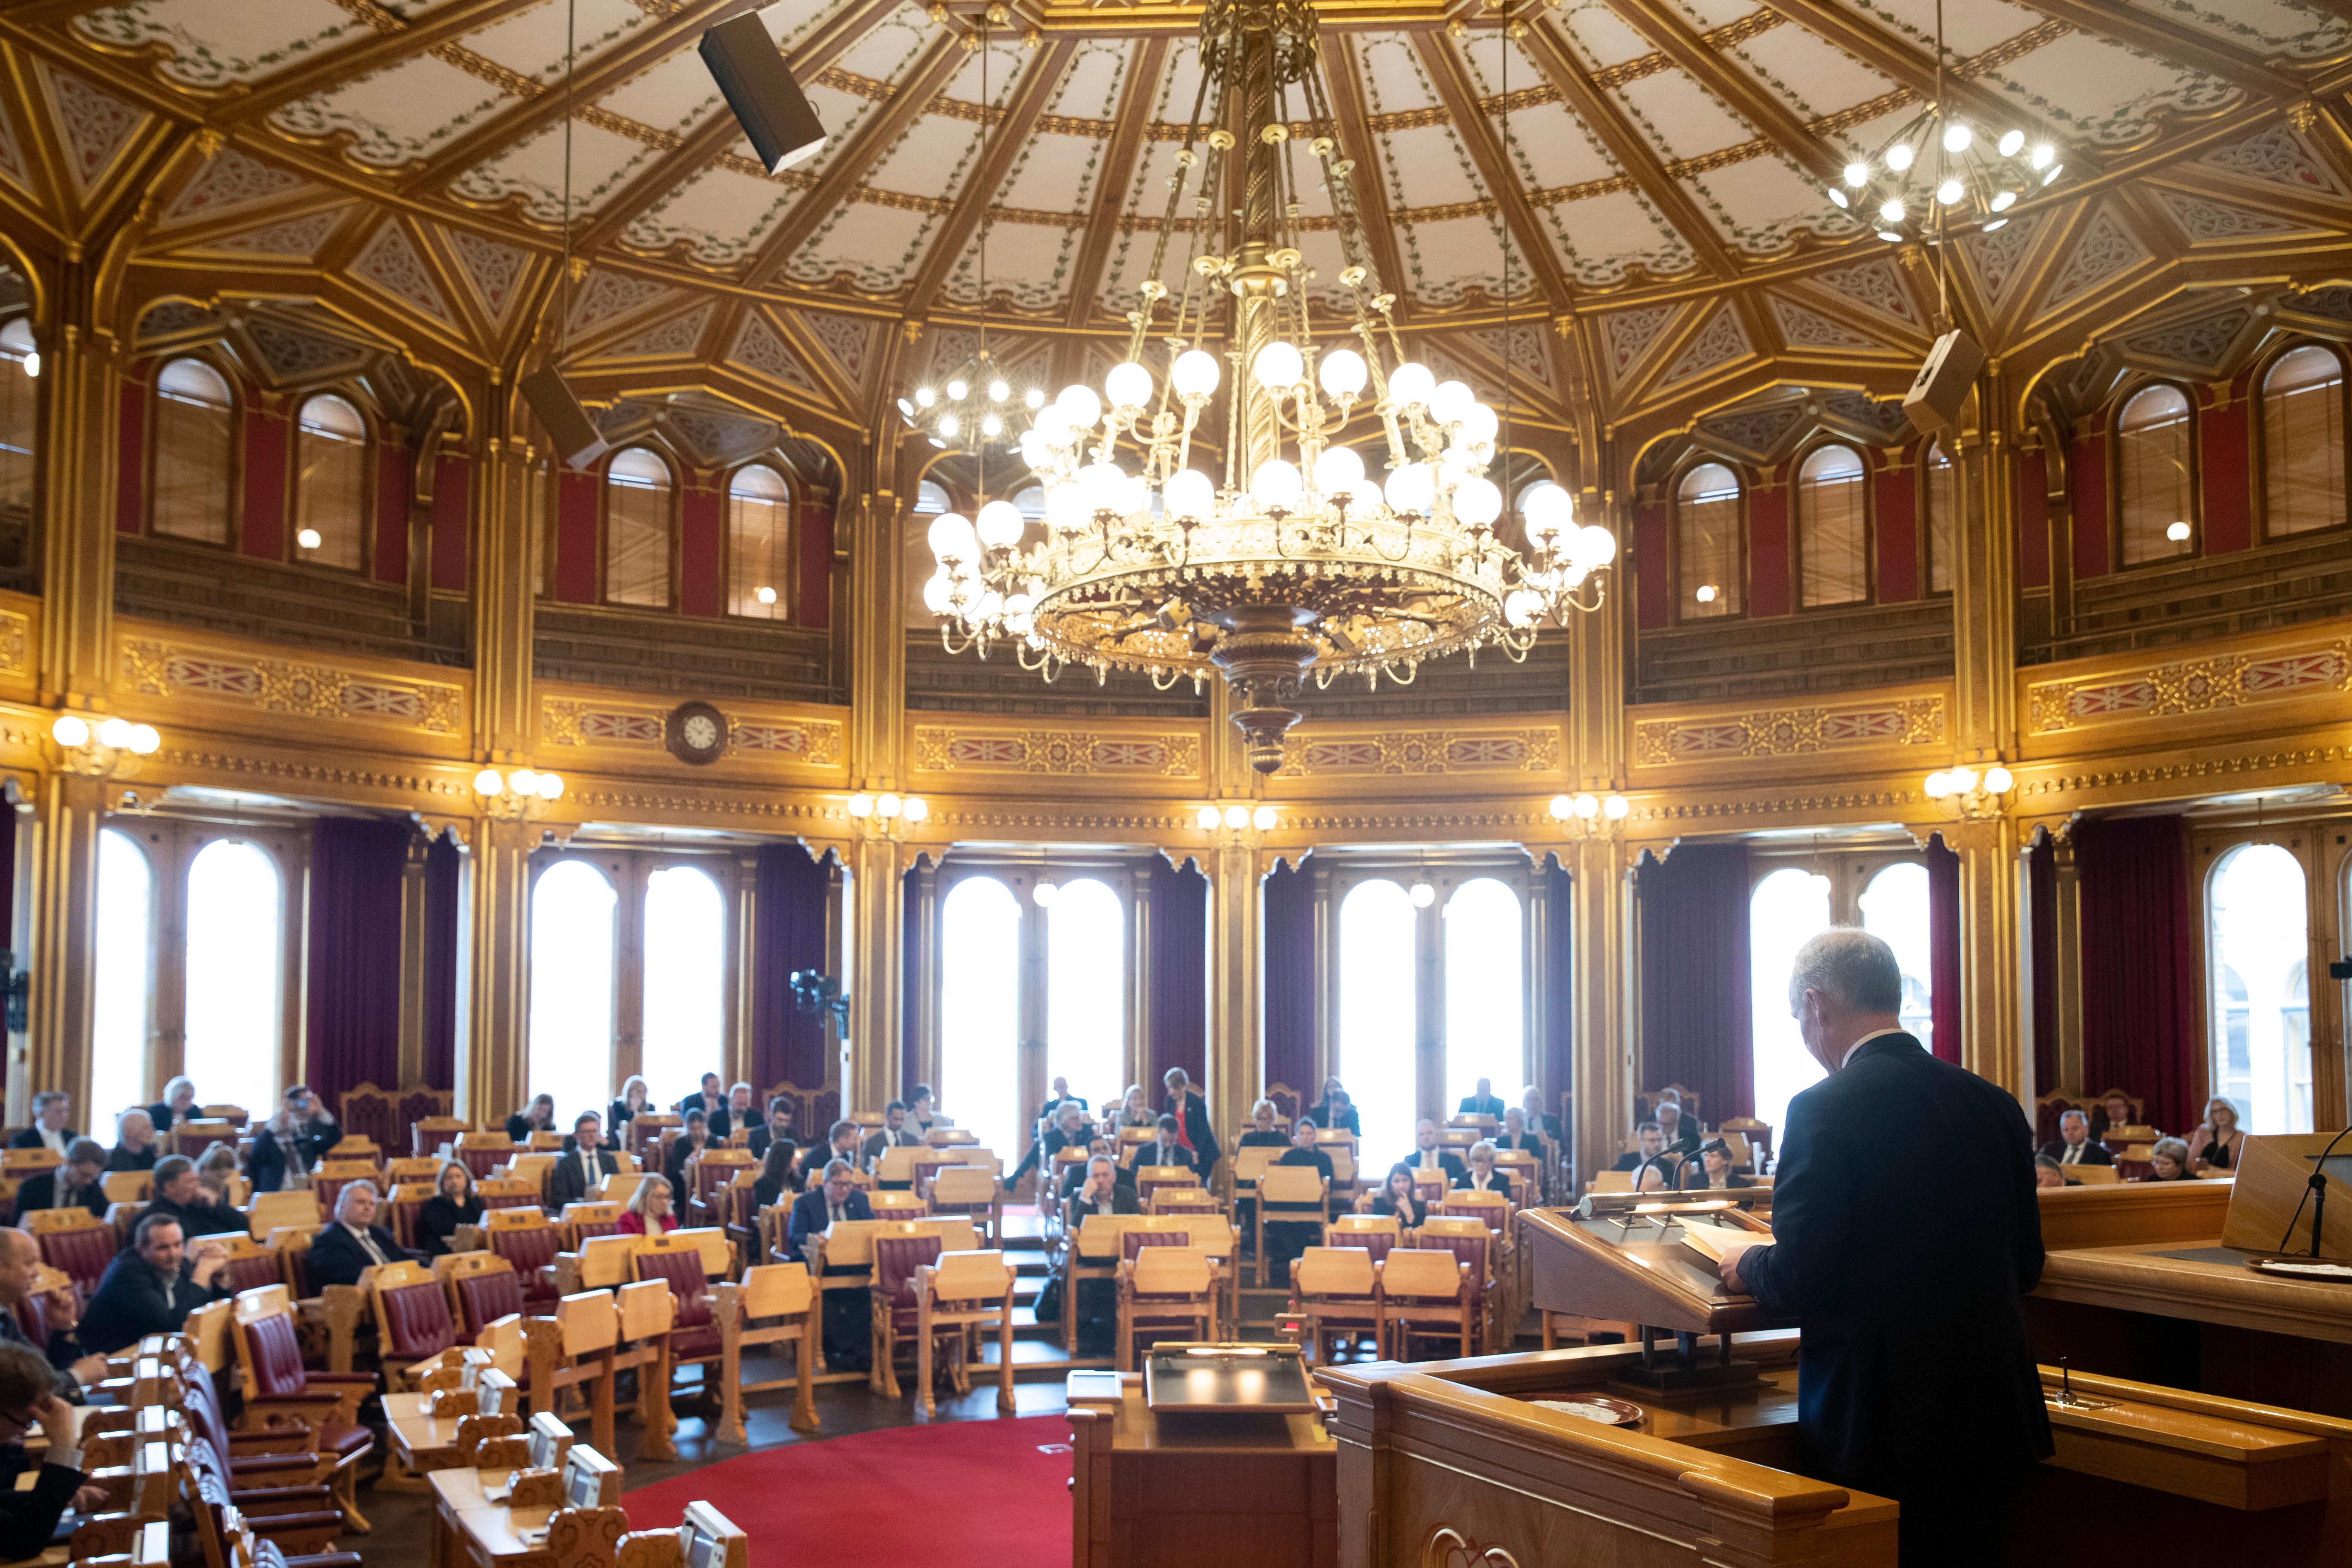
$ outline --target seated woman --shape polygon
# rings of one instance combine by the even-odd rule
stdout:
[[[1701,1147],[1699,1164],[1684,1168],[1683,1186],[1686,1190],[1728,1189],[1753,1186],[1750,1178],[1734,1169],[1729,1148],[1725,1140],[1717,1137]]]
[[[2167,1137],[2155,1142],[2151,1153],[2152,1174],[2146,1179],[2157,1181],[2179,1181],[2198,1179],[2190,1166],[2189,1143],[2182,1139]]]
[[[506,1119],[505,1132],[518,1145],[526,1144],[534,1132],[557,1131],[553,1099],[551,1094],[541,1093],[526,1107]]]
[[[687,1112],[683,1134],[671,1144],[665,1170],[672,1184],[681,1184],[686,1162],[710,1145],[707,1118],[700,1110]]]
[[[1238,1147],[1286,1147],[1291,1140],[1276,1126],[1277,1110],[1270,1100],[1260,1098],[1252,1107],[1253,1128],[1241,1135]]]
[[[1151,1107],[1142,1085],[1129,1085],[1121,1100],[1110,1117],[1107,1118],[1107,1128],[1115,1139],[1118,1129],[1130,1127],[1155,1127],[1160,1114]]]
[[[1427,1215],[1427,1208],[1415,1194],[1412,1167],[1401,1163],[1391,1166],[1382,1187],[1364,1194],[1356,1205],[1359,1212],[1398,1218],[1402,1228],[1409,1230],[1418,1228]]]
[[[206,1190],[214,1205],[226,1210],[235,1205],[232,1181],[238,1173],[237,1155],[234,1147],[226,1142],[216,1141],[208,1145],[195,1162],[195,1171],[200,1183]]]
[[[763,1158],[761,1173],[754,1182],[755,1209],[762,1209],[788,1201],[799,1193],[802,1184],[799,1177],[797,1146],[791,1139],[779,1139],[771,1142]]]
[[[1465,1191],[1495,1191],[1517,1201],[1509,1173],[1499,1171],[1496,1163],[1496,1151],[1491,1142],[1481,1139],[1467,1151],[1467,1162],[1464,1173],[1454,1182],[1454,1189]]]
[[[2203,1121],[2187,1141],[2191,1155],[2192,1169],[2199,1174],[2215,1171],[2229,1172],[2242,1161],[2242,1132],[2234,1105],[2225,1098],[2216,1096],[2210,1100]]]
[[[2037,1154],[2034,1162],[2036,1184],[2038,1188],[2055,1188],[2068,1185],[2063,1168],[2058,1162],[2049,1156]]]
[[[454,1233],[460,1225],[480,1225],[486,1207],[477,1194],[471,1169],[460,1160],[445,1161],[436,1174],[436,1193],[421,1206],[417,1227],[417,1242],[428,1258],[452,1252]]]
[[[626,1147],[623,1129],[639,1113],[651,1110],[649,1090],[644,1077],[632,1075],[624,1081],[621,1096],[611,1102],[607,1121],[607,1130],[611,1141],[617,1146]]]
[[[668,1181],[659,1176],[649,1176],[640,1183],[636,1194],[618,1221],[616,1234],[640,1235],[658,1237],[677,1228],[671,1208],[674,1189]]]

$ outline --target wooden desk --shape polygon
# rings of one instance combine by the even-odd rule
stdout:
[[[1068,1376],[1067,1395],[1073,1438],[1073,1568],[1333,1568],[1339,1559],[1335,1445],[1317,1415],[1156,1415],[1145,1405],[1140,1374],[1078,1371]]]
[[[451,1568],[472,1560],[462,1521],[466,1514],[492,1510],[503,1515],[509,1511],[500,1504],[492,1502],[488,1495],[493,1490],[502,1491],[509,1483],[513,1471],[506,1467],[484,1471],[469,1468],[436,1469],[426,1478],[434,1493],[435,1513],[431,1568]]]
[[[517,1510],[499,1505],[487,1505],[457,1512],[448,1534],[448,1557],[436,1560],[446,1568],[553,1568],[555,1558],[543,1539],[529,1540],[530,1531],[544,1530],[555,1508],[538,1508]]]

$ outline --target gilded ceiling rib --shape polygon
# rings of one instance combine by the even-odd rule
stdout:
[[[1060,37],[1041,49],[1007,110],[1004,121],[991,138],[982,163],[960,190],[906,296],[909,311],[926,311],[961,254],[965,242],[978,225],[984,205],[1000,188],[1013,161],[1024,149],[1035,124],[1078,51],[1078,39]]]
[[[1404,323],[1412,314],[1405,271],[1397,241],[1395,222],[1380,169],[1361,89],[1360,65],[1353,38],[1340,36],[1323,39],[1321,68],[1343,158],[1354,160],[1353,190],[1357,210],[1382,289],[1397,296],[1396,319]]]
[[[1612,10],[1761,134],[1774,148],[1818,180],[1837,178],[1844,160],[1754,79],[1729,63],[1676,10],[1658,0],[1608,0]]]
[[[1111,251],[1146,132],[1150,111],[1164,69],[1171,41],[1159,36],[1143,42],[1124,80],[1114,126],[1073,273],[1066,325],[1074,328],[1085,327],[1095,315],[1102,276]]]
[[[2102,37],[2238,86],[2251,96],[2292,100],[2305,90],[2301,77],[2208,32],[2144,6],[2121,5],[2114,0],[2032,0],[2035,9],[2068,22],[2083,32]]]
[[[1461,61],[1444,34],[1418,33],[1412,38],[1444,104],[1454,117],[1454,129],[1467,147],[1487,188],[1498,203],[1527,265],[1549,309],[1556,313],[1567,305],[1568,291],[1550,237],[1535,214],[1492,127],[1480,111]],[[1506,39],[1504,48],[1515,47]]]
[[[261,121],[278,109],[406,61],[499,20],[502,14],[527,8],[512,0],[450,0],[434,10],[405,22],[379,7],[369,7],[374,15],[401,24],[325,51],[302,63],[262,79],[225,100],[208,119],[217,125],[247,124]]]
[[[1761,0],[1763,4],[1925,100],[1934,98],[1937,86],[1937,64],[1929,54],[1913,47],[1834,0]],[[2043,126],[2028,111],[1998,92],[1969,79],[1966,71],[1955,71],[1948,62],[1942,87],[1947,102],[1988,127]],[[2068,146],[2069,163],[2088,163],[2093,161],[2083,148]],[[1993,51],[1985,51],[1969,63],[1983,68]]]

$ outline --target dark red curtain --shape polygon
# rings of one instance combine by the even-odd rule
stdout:
[[[446,835],[435,837],[426,852],[425,870],[423,1077],[425,1086],[442,1089],[455,1089],[463,923],[464,854],[456,841]]]
[[[754,878],[751,1009],[748,1074],[757,1095],[785,1080],[809,1091],[823,1087],[826,1075],[824,1015],[798,1009],[789,978],[797,970],[825,970],[831,869],[829,861],[815,858],[798,842],[763,845],[757,857]]]
[[[1562,1131],[1570,1143],[1567,1152],[1574,1164],[1573,1121],[1564,1117],[1562,1095],[1573,1088],[1574,1005],[1572,922],[1573,880],[1556,857],[1548,857],[1543,867],[1548,913],[1543,959],[1546,988],[1545,1032],[1538,1049],[1538,1085],[1543,1091],[1546,1111],[1563,1118]]]
[[[1638,1089],[1680,1083],[1697,1092],[1701,1116],[1710,1125],[1754,1111],[1748,858],[1745,845],[1680,845],[1663,862],[1644,858],[1637,879],[1642,955],[1643,1033]]]
[[[2196,921],[2200,905],[2190,879],[2183,819],[2168,816],[2085,822],[2076,829],[2081,928],[2084,1079],[2081,1090],[2095,1095],[2115,1086],[2146,1098],[2148,1118],[2158,1128],[2177,1131],[2196,1124],[2203,1045],[2200,1035]]]
[[[1262,885],[1263,1023],[1265,1044],[1265,1084],[1284,1084],[1299,1093],[1302,1104],[1312,1103],[1321,1088],[1315,1070],[1316,963],[1314,879],[1312,872],[1286,862],[1278,866]]]
[[[1928,878],[1928,921],[1931,994],[1930,1046],[1935,1058],[1957,1064],[1962,1060],[1962,972],[1960,941],[1959,860],[1939,834],[1932,837],[1924,856]]]
[[[2060,1083],[2056,963],[2057,883],[2054,848],[2046,837],[2032,847],[2027,857],[2030,932],[2031,996],[2036,1096],[2048,1094],[2068,1087]]]
[[[331,1109],[341,1092],[362,1082],[398,1087],[403,882],[410,825],[404,821],[327,817],[314,825],[309,888],[307,1081]]]
[[[1148,1067],[1147,1087],[1154,1095],[1168,1068],[1181,1068],[1195,1084],[1206,1084],[1208,880],[1191,860],[1178,867],[1157,856],[1150,861],[1149,949],[1145,956],[1149,974]]]

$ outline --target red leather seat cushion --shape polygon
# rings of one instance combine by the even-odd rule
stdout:
[[[389,1289],[379,1296],[386,1321],[379,1325],[385,1340],[384,1356],[406,1362],[425,1359],[457,1344],[457,1327],[451,1318],[441,1284],[436,1280]]]
[[[636,1259],[642,1279],[661,1279],[668,1282],[676,1301],[675,1331],[707,1326],[711,1321],[709,1307],[704,1298],[708,1287],[699,1252],[642,1254]]]
[[[1123,1233],[1121,1237],[1124,1258],[1133,1260],[1143,1247],[1152,1246],[1174,1245],[1189,1245],[1189,1233],[1180,1232],[1148,1231],[1131,1229]]]
[[[522,1311],[525,1295],[520,1278],[510,1270],[460,1277],[457,1282],[459,1298],[465,1319],[465,1331],[468,1336],[479,1333],[484,1325],[503,1316]]]
[[[716,1327],[705,1326],[675,1330],[670,1337],[670,1350],[674,1361],[698,1360],[720,1355],[722,1349],[722,1336]]]
[[[341,1458],[366,1453],[373,1446],[373,1436],[365,1426],[331,1422],[321,1426],[319,1433],[319,1446],[321,1453],[331,1452]]]
[[[263,1399],[285,1397],[307,1392],[299,1340],[291,1316],[281,1312],[256,1319],[245,1325],[246,1341],[253,1361],[252,1373],[257,1394]]]
[[[224,1269],[229,1288],[236,1293],[279,1283],[278,1261],[274,1255],[262,1254],[232,1258]]]

